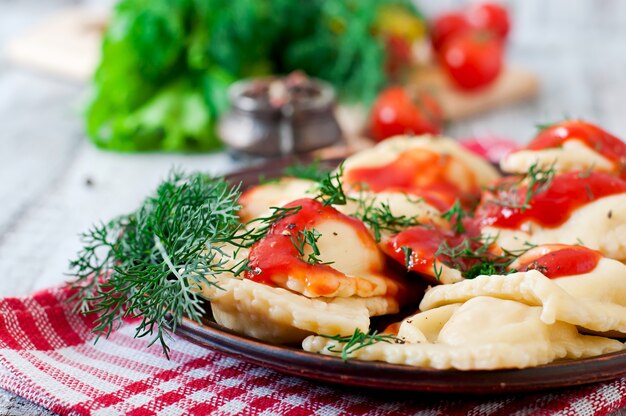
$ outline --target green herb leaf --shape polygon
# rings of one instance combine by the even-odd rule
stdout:
[[[317,242],[321,236],[321,234],[317,229],[314,228],[301,230],[295,235],[290,237],[292,243],[297,250],[300,257],[304,259],[307,246],[311,248],[311,252],[306,257],[306,262],[313,265],[320,264],[330,265],[334,262],[324,262],[318,257],[321,253],[317,244]]]
[[[454,229],[457,234],[461,234],[465,232],[465,228],[463,224],[463,218],[466,216],[461,206],[459,199],[457,199],[451,208],[442,214],[441,216],[448,221],[451,222],[454,220]]]
[[[344,362],[348,360],[351,354],[358,350],[380,342],[403,344],[405,341],[395,336],[388,334],[380,334],[376,331],[364,333],[358,327],[351,336],[338,336],[340,335],[333,336],[321,335],[322,337],[334,340],[344,345],[339,345],[342,349],[337,350],[332,347],[327,350],[334,352],[341,353],[341,357]]]
[[[215,285],[212,276],[226,272],[237,274],[245,269],[245,263],[232,264],[232,259],[220,248],[237,237],[241,227],[237,216],[239,187],[232,187],[222,179],[217,179],[201,174],[186,175],[180,172],[172,172],[166,181],[161,184],[154,195],[146,199],[138,210],[104,225],[97,225],[82,236],[84,247],[70,264],[70,269],[76,278],[70,285],[78,290],[74,298],[77,310],[98,315],[94,332],[106,336],[126,317],[141,317],[134,336],[152,338],[151,344],[159,341],[166,356],[169,351],[166,340],[169,332],[173,332],[184,316],[199,322],[205,311],[199,291],[203,285]],[[174,317],[168,320],[168,312]]]
[[[535,196],[544,192],[549,188],[556,173],[553,162],[550,167],[544,169],[536,162],[531,165],[527,173],[521,176],[515,181],[505,181],[498,185],[495,189],[491,189],[499,198],[488,200],[488,202],[497,205],[514,209],[519,209],[523,212],[531,207],[530,202]],[[521,186],[525,190],[523,195],[518,194]]]
[[[325,206],[332,205],[346,205],[348,198],[347,198],[343,188],[342,179],[344,171],[344,166],[343,163],[339,166],[337,173],[327,173],[319,183],[318,189],[318,193],[314,198],[321,201]]]
[[[327,176],[329,174],[328,170],[322,169],[320,160],[317,159],[311,163],[306,165],[302,165],[298,164],[292,165],[284,169],[283,174],[287,176],[319,182],[323,181]]]
[[[497,241],[497,236],[480,236],[472,238],[464,238],[462,242],[455,246],[450,246],[447,241],[443,241],[440,245],[435,255],[436,260],[433,265],[433,271],[438,281],[441,276],[442,270],[442,266],[437,267],[437,263],[439,262],[449,267],[459,270],[464,278],[468,279],[472,279],[480,275],[502,275],[515,272],[508,268],[517,258],[535,246],[529,243],[525,243],[525,248],[511,251],[502,249],[500,254],[496,254],[492,249],[493,244]]]

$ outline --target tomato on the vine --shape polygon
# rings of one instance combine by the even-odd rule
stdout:
[[[466,14],[468,21],[472,28],[491,31],[497,35],[502,39],[506,38],[510,30],[510,21],[507,9],[498,3],[487,2],[485,3],[475,4],[469,8]]]
[[[435,134],[441,132],[442,114],[441,108],[434,97],[426,92],[413,92],[400,87],[390,87],[380,94],[373,105],[370,117],[370,130],[374,139],[380,141],[392,136],[403,134],[422,134],[426,133]]]
[[[503,41],[495,35],[487,31],[471,31],[459,34],[446,41],[441,50],[439,56],[442,66],[449,75],[452,81],[459,87],[466,90],[478,89],[487,85],[494,81],[501,72],[503,57]]]

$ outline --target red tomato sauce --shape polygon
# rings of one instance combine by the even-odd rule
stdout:
[[[344,180],[347,184],[357,187],[361,183],[374,192],[402,192],[422,197],[427,202],[440,210],[446,210],[452,206],[458,197],[465,206],[477,199],[479,191],[472,173],[468,172],[472,177],[473,189],[469,192],[463,192],[459,187],[450,177],[449,171],[452,161],[450,156],[443,155],[424,149],[411,149],[401,153],[395,160],[385,165],[374,167],[365,167],[350,169],[345,173]]]
[[[478,238],[480,234],[478,227],[474,225],[471,218],[464,222],[466,233],[458,234],[450,230],[446,230],[433,225],[411,227],[391,237],[383,242],[382,247],[384,252],[398,263],[406,265],[408,270],[432,277],[436,276],[434,269],[436,259],[438,266],[450,263],[450,258],[442,254],[436,254],[441,245],[445,242],[450,247],[456,247],[468,240],[471,249],[477,249],[481,244]],[[463,259],[462,268],[466,270],[479,260]],[[407,265],[406,248],[410,248],[410,260]],[[437,282],[431,279],[432,284]]]
[[[252,246],[248,257],[250,270],[246,272],[245,277],[256,282],[272,285],[279,285],[289,277],[299,279],[313,293],[323,296],[333,293],[340,285],[339,279],[346,278],[344,274],[325,264],[311,264],[301,257],[291,238],[297,238],[300,231],[313,229],[318,221],[328,219],[334,219],[350,224],[364,241],[376,248],[376,244],[362,222],[354,218],[344,215],[332,207],[323,205],[320,201],[305,198],[288,203],[284,208],[301,207],[299,211],[276,222],[271,226],[266,237],[260,240]]]
[[[557,227],[567,221],[574,210],[588,203],[607,196],[626,192],[626,181],[606,173],[594,172],[587,173],[571,172],[555,176],[548,189],[533,196],[529,203],[530,207],[526,209],[497,205],[493,200],[516,200],[518,205],[523,204],[527,190],[527,186],[521,186],[516,189],[507,189],[486,193],[476,212],[476,217],[482,225],[492,225],[500,228],[519,229],[526,221],[533,221],[543,226],[551,228]],[[502,181],[511,181],[507,177]]]
[[[599,252],[582,246],[567,246],[550,252],[518,266],[518,271],[538,270],[548,278],[556,278],[564,276],[570,276],[588,273],[594,270],[602,256]]]
[[[581,141],[590,148],[615,163],[623,178],[626,176],[626,143],[595,125],[577,120],[572,120],[556,124],[545,129],[528,144],[527,148],[531,150],[539,150],[560,147],[565,141],[577,139]]]

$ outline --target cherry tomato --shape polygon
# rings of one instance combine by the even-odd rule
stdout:
[[[471,6],[467,12],[466,16],[469,23],[473,28],[478,29],[491,31],[497,35],[502,39],[506,38],[510,29],[510,21],[507,9],[498,3],[487,2]]]
[[[442,47],[439,57],[443,68],[458,87],[465,90],[474,90],[488,85],[495,80],[501,71],[503,58],[503,41],[493,34],[486,31],[472,31],[456,35],[449,39]]]
[[[431,42],[435,51],[439,51],[442,46],[445,42],[448,39],[453,35],[461,33],[470,30],[471,28],[470,24],[465,15],[460,12],[451,12],[438,16],[432,23],[430,30]]]
[[[371,110],[370,123],[371,134],[376,140],[380,141],[392,136],[409,133],[416,134],[422,134],[426,133],[435,134],[441,132],[442,114],[441,109],[435,99],[429,94],[425,92],[412,93],[401,87],[390,87],[382,92],[378,97]]]

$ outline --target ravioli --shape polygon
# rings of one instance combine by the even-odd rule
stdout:
[[[552,167],[558,172],[593,170],[608,172],[613,172],[615,169],[614,163],[589,147],[579,140],[568,140],[559,147],[536,150],[525,149],[510,153],[501,160],[500,165],[501,169],[505,172],[522,174],[527,172],[531,166],[537,165],[544,169]]]
[[[432,284],[448,284],[457,282],[463,279],[461,271],[450,267],[441,261],[441,257],[438,253],[439,248],[443,243],[452,246],[456,246],[461,243],[463,237],[455,234],[449,230],[429,223],[412,227],[394,235],[384,238],[380,245],[382,249],[387,255],[398,263],[404,266],[407,270],[419,273],[426,280]]]
[[[396,217],[414,218],[418,223],[433,223],[443,227],[449,225],[442,217],[442,212],[434,206],[428,203],[425,199],[402,192],[386,192],[372,193],[365,191],[348,193],[349,198],[346,205],[339,205],[334,207],[344,214],[354,216],[359,214],[363,214],[364,209],[373,208],[381,209],[387,207],[390,214]],[[382,229],[382,235],[390,235],[390,233]]]
[[[505,275],[482,276],[450,285],[444,285],[431,288],[426,293],[420,304],[420,309],[425,311],[445,305],[463,302],[478,296],[487,296],[515,300],[533,306],[541,306],[541,320],[547,324],[552,324],[558,320],[598,333],[609,332],[626,334],[626,266],[614,260],[604,258],[599,261],[595,269],[588,273],[551,279],[536,270],[532,270]]]
[[[396,313],[399,309],[398,303],[391,297],[351,298],[341,298],[333,299],[323,298],[311,299],[284,289],[272,287],[245,279],[241,280],[222,277],[215,281],[216,285],[203,285],[201,295],[210,301],[213,314],[217,323],[236,332],[273,343],[290,343],[299,342],[308,335],[327,333],[350,335],[357,329],[368,331],[370,316]]]
[[[579,334],[574,325],[561,322],[547,324],[540,319],[542,313],[541,308],[514,301],[481,296],[469,300],[462,304],[448,305],[417,314],[404,320],[400,327],[398,342],[379,342],[352,351],[349,357],[372,361],[385,361],[390,363],[441,369],[484,370],[507,368],[522,368],[549,363],[556,359],[594,356],[624,349],[624,344],[616,340]],[[344,345],[338,341],[318,336],[309,336],[303,342],[303,350],[330,355],[339,355]]]
[[[582,244],[587,247],[600,251],[604,256],[621,261],[626,261],[626,193],[623,193],[602,198],[589,203],[573,211],[570,217],[557,227],[547,227],[532,221],[527,221],[517,229],[511,229],[494,226],[483,226],[482,231],[483,235],[496,239],[498,245],[508,250],[514,251],[526,248],[528,243],[536,245],[549,243],[572,244]]]
[[[427,135],[416,137],[400,136],[383,141],[374,147],[360,152],[348,158],[344,163],[343,181],[347,188],[360,188],[372,192],[404,192],[422,197],[430,204],[440,209],[446,209],[458,198],[468,203],[479,198],[480,188],[499,177],[497,171],[486,161],[468,151],[451,139]]]
[[[250,271],[246,273],[246,278],[293,291],[309,297],[359,297],[388,296],[409,297],[409,291],[404,279],[386,267],[384,255],[379,251],[375,241],[361,221],[343,214],[333,208],[313,199],[301,199],[287,204],[285,208],[298,208],[297,212],[274,223],[266,236],[258,242],[250,249],[249,262]]]
[[[291,201],[298,199],[312,196],[311,193],[317,184],[313,181],[303,179],[288,177],[284,177],[268,183],[255,186],[245,191],[240,198],[239,202],[242,206],[239,212],[240,219],[243,223],[271,214],[271,207],[280,207]]]
[[[501,161],[501,167],[503,171],[513,173],[524,173],[534,164],[544,167],[553,166],[558,172],[581,171],[589,170],[606,172],[626,180],[626,143],[598,126],[582,120],[565,120],[542,128],[536,137],[529,142],[525,149],[510,154]]]

